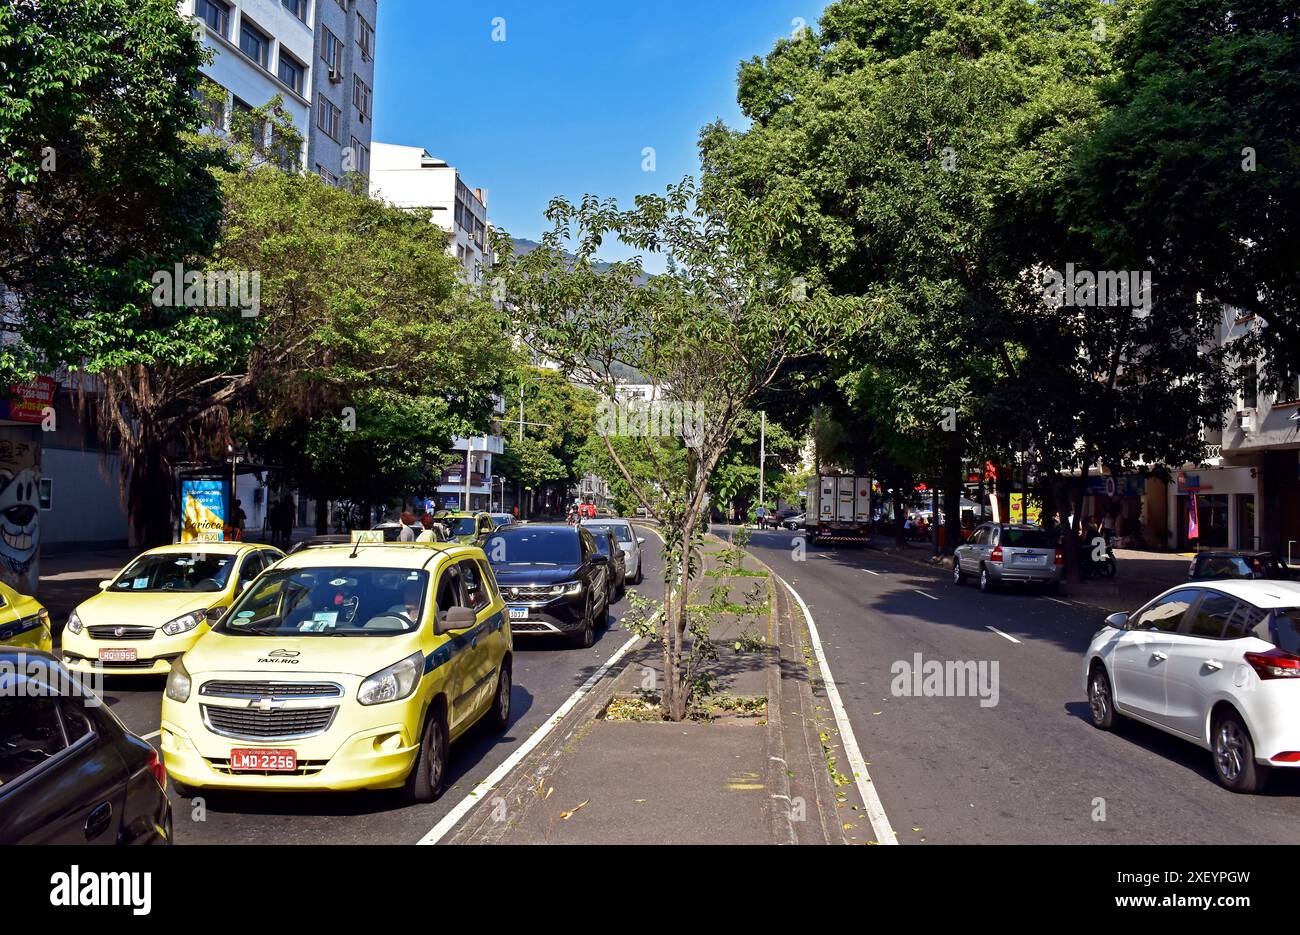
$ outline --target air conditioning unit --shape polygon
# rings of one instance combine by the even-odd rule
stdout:
[[[1238,412],[1238,424],[1243,432],[1250,432],[1254,430],[1255,410],[1242,410]]]
[[[334,66],[331,66],[328,73],[329,81],[336,83],[340,83],[343,79],[342,70]]]

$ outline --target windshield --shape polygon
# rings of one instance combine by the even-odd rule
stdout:
[[[599,540],[602,534],[607,531],[612,532],[618,542],[632,542],[632,536],[629,527],[619,524],[595,524],[587,523],[583,525],[591,530],[593,534]]]
[[[194,553],[181,552],[152,554],[139,557],[124,569],[107,590],[114,592],[198,591],[219,591],[224,590],[237,557],[228,554],[203,555],[197,547]]]
[[[1271,632],[1269,641],[1282,650],[1293,655],[1300,655],[1300,608],[1278,609],[1273,614],[1270,628]],[[1257,629],[1254,635],[1260,636]]]
[[[472,536],[477,532],[476,519],[472,517],[461,517],[459,518],[450,518],[446,522],[452,536]]]
[[[268,571],[238,599],[216,629],[230,635],[361,636],[387,636],[414,631],[421,621],[429,574],[421,570],[357,567],[347,566]]]
[[[578,565],[582,562],[577,531],[571,528],[539,528],[524,526],[517,529],[508,529],[493,535],[489,540],[485,549],[493,565],[550,564]]]

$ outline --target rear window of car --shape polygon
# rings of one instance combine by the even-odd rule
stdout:
[[[1255,635],[1267,640],[1280,649],[1294,655],[1300,655],[1300,608],[1278,609],[1273,613],[1268,635],[1261,634],[1262,627],[1257,627]]]
[[[599,540],[601,534],[607,531],[612,532],[619,542],[632,542],[632,537],[628,527],[621,524],[613,524],[583,523],[584,527],[588,528]]]
[[[1031,548],[1054,549],[1056,544],[1052,535],[1045,530],[1039,529],[1020,529],[1012,527],[1004,527],[1001,532],[999,540],[999,545],[1024,548]]]
[[[1196,577],[1209,579],[1218,578],[1222,579],[1227,578],[1237,579],[1254,577],[1254,571],[1246,560],[1239,556],[1203,556],[1198,560],[1196,573]]]

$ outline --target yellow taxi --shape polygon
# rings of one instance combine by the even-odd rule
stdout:
[[[254,583],[170,672],[163,700],[160,743],[169,775],[182,796],[203,788],[294,791],[402,788],[410,801],[431,801],[441,793],[450,744],[482,718],[495,730],[505,730],[510,714],[512,640],[506,608],[482,548],[451,542],[356,544],[321,545],[288,556]]]
[[[283,552],[269,546],[239,542],[188,542],[159,547],[140,554],[112,579],[100,582],[101,592],[79,605],[70,615],[62,635],[62,655],[66,666],[74,672],[131,675],[155,675],[168,673],[173,663],[210,629],[211,622],[262,570],[283,558]]]
[[[0,583],[0,646],[33,649],[48,652],[52,650],[52,638],[49,615],[43,605],[33,597],[18,592],[4,583]]]

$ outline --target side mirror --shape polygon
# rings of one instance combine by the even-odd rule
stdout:
[[[214,623],[220,620],[225,614],[228,608],[221,606],[209,608],[206,612],[206,618],[209,623]]]
[[[593,564],[600,565],[605,565],[609,563],[610,557],[606,555],[598,553],[594,553],[590,557]]]
[[[637,537],[636,541],[638,544],[642,544],[646,541],[644,537]]]
[[[1125,613],[1113,613],[1106,618],[1105,623],[1109,626],[1121,630],[1127,629],[1129,614]]]
[[[102,591],[107,589],[112,583],[111,579],[106,579],[98,582],[98,589]]]
[[[473,609],[461,606],[457,606],[438,613],[435,618],[434,635],[441,635],[454,630],[465,629],[475,624],[477,616]]]

